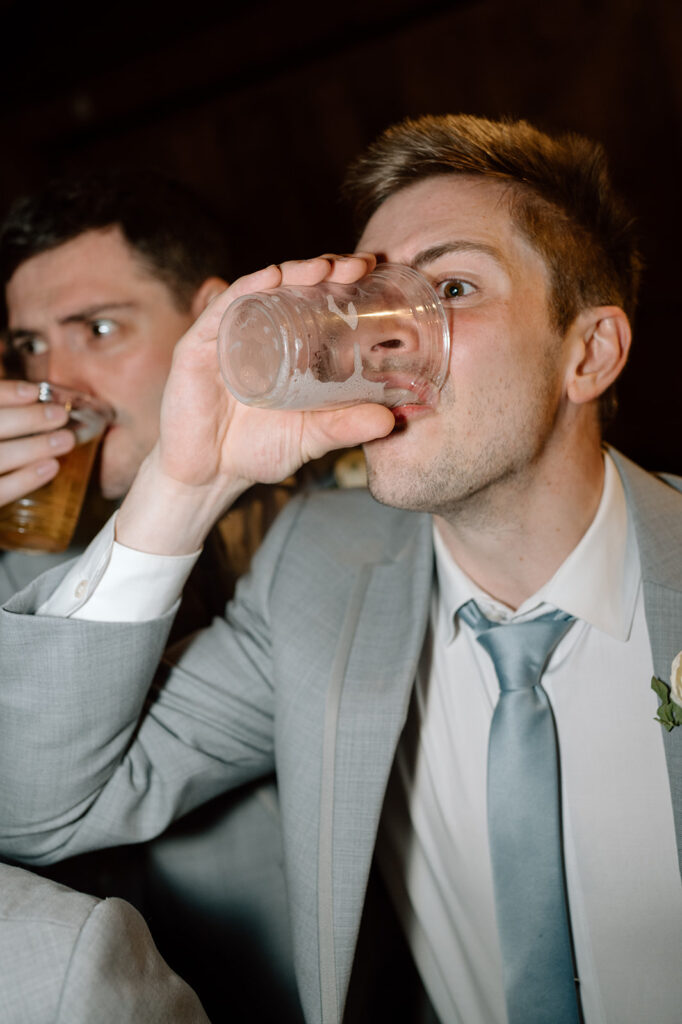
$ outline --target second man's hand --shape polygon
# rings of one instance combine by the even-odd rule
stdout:
[[[58,457],[74,448],[75,440],[73,432],[65,427],[70,416],[64,407],[54,403],[38,403],[39,387],[37,383],[13,380],[0,380],[0,507],[27,495],[50,481],[59,471]]]

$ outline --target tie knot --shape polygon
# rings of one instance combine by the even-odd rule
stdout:
[[[477,640],[492,658],[502,691],[522,689],[536,686],[552,653],[573,622],[573,617],[559,610],[544,614],[532,620],[502,624],[491,622],[480,610],[476,602],[471,600],[460,609],[459,615],[475,633]]]

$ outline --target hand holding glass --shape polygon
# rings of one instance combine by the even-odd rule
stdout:
[[[75,433],[76,445],[72,450],[59,458],[60,468],[56,476],[48,483],[35,491],[0,508],[0,548],[30,552],[62,552],[70,543],[81,509],[95,457],[97,447],[106,427],[113,420],[113,411],[104,403],[73,390],[41,381],[38,401],[62,404],[69,413],[68,427]]]
[[[321,283],[313,286],[286,286],[240,297],[231,304],[223,317],[217,337],[221,372],[230,392],[243,404],[280,409],[311,409],[374,402],[391,407],[403,405],[435,405],[448,372],[450,341],[447,317],[436,293],[425,277],[405,265],[383,264],[354,284]]]

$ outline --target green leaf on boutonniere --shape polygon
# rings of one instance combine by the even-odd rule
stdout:
[[[656,677],[652,677],[651,686],[661,701],[657,715],[654,720],[662,724],[667,731],[671,731],[674,726],[682,725],[682,708],[671,699],[670,688],[666,683]]]

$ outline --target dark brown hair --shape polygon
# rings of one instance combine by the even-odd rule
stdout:
[[[4,285],[24,261],[61,245],[85,232],[118,226],[126,241],[149,272],[167,285],[179,309],[187,310],[196,291],[207,278],[215,275],[227,278],[230,270],[231,255],[228,244],[228,233],[216,214],[202,198],[186,186],[150,169],[109,167],[51,180],[38,193],[17,198],[0,227],[0,277]]]

